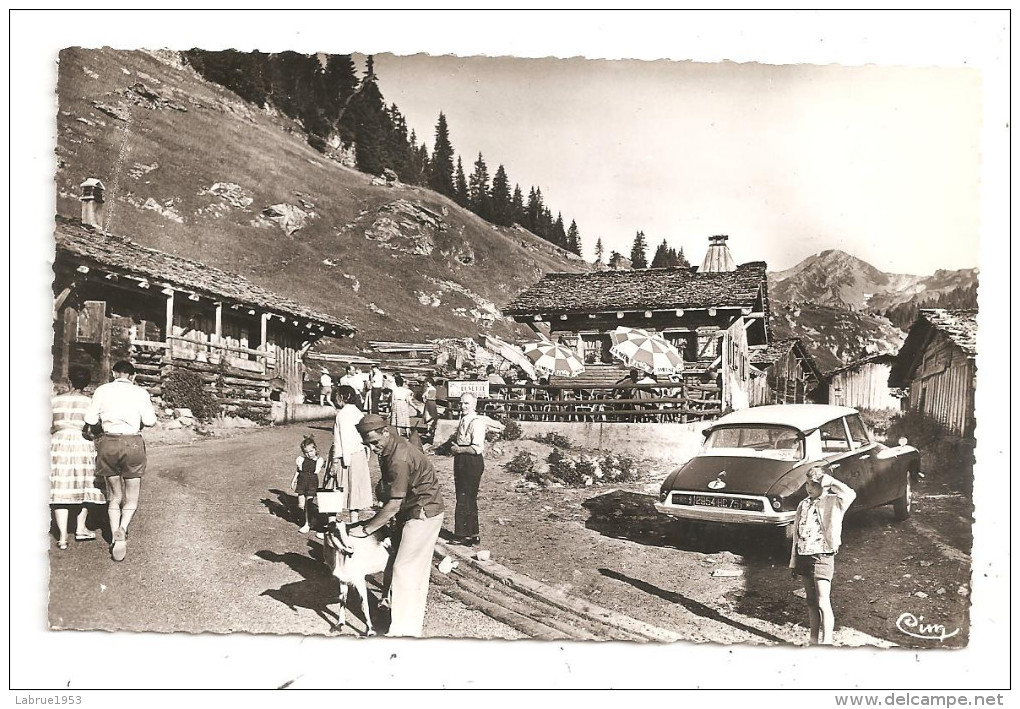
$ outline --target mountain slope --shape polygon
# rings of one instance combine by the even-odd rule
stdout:
[[[973,285],[977,276],[977,269],[940,270],[931,276],[885,273],[864,261],[839,250],[826,250],[804,260],[790,269],[770,274],[770,296],[781,303],[804,303],[856,310],[884,311],[891,307],[916,299],[929,299],[956,289]]]
[[[92,176],[106,183],[108,230],[148,246],[210,263],[312,307],[350,320],[360,331],[350,346],[362,346],[370,339],[420,340],[440,336],[472,336],[485,329],[507,337],[522,328],[498,316],[498,308],[549,271],[583,271],[585,262],[519,228],[496,228],[435,192],[412,186],[375,184],[372,177],[329,160],[308,146],[299,127],[287,118],[258,110],[180,63],[175,54],[73,48],[61,52],[58,77],[57,212],[75,218],[80,212],[78,184]]]

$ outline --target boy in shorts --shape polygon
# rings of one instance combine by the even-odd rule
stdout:
[[[792,576],[802,578],[807,598],[811,644],[832,645],[834,620],[830,597],[831,584],[834,570],[834,557],[841,543],[842,518],[857,495],[850,487],[827,474],[823,466],[814,466],[807,471],[806,489],[808,496],[798,506],[794,521],[790,565]]]

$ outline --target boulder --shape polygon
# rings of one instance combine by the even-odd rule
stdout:
[[[283,203],[272,205],[262,210],[262,216],[274,222],[280,226],[288,236],[292,236],[296,232],[303,228],[309,219],[315,217],[314,213],[309,213],[294,205]]]

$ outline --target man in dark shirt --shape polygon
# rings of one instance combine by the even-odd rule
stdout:
[[[356,426],[364,441],[379,457],[383,486],[387,491],[387,498],[378,513],[360,526],[350,529],[351,536],[366,536],[373,533],[395,518],[400,528],[392,570],[391,593],[391,623],[388,635],[420,637],[422,632],[434,548],[443,524],[444,506],[433,466],[426,455],[393,431],[380,415],[368,414]]]

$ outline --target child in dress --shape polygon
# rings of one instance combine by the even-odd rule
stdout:
[[[304,514],[304,524],[298,529],[299,533],[308,533],[310,529],[310,521],[309,502],[316,494],[319,483],[319,474],[323,470],[325,462],[323,458],[318,455],[317,446],[312,436],[307,436],[302,440],[301,447],[302,455],[296,458],[296,470],[291,485],[297,495],[299,508]]]

